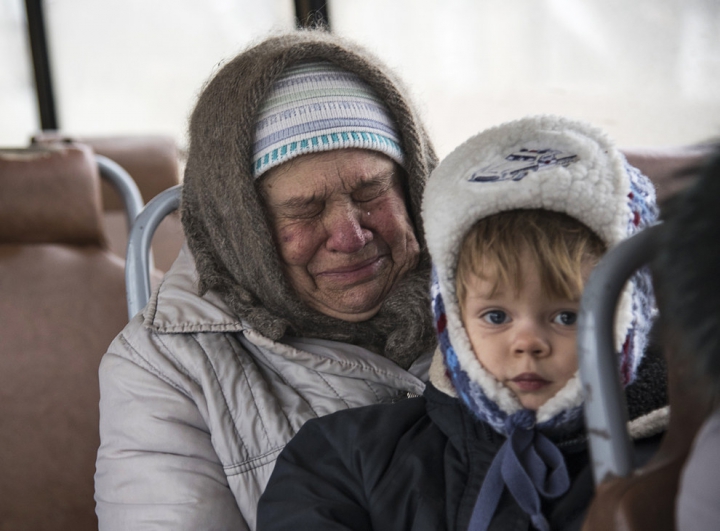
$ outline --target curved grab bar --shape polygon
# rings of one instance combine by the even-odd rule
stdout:
[[[130,230],[126,258],[126,289],[129,319],[133,318],[147,303],[151,296],[150,273],[150,246],[154,232],[162,220],[169,214],[179,208],[182,185],[176,185],[153,197],[137,216]]]
[[[133,223],[135,219],[144,206],[143,198],[136,183],[124,168],[112,160],[104,156],[95,154],[95,157],[101,176],[111,182],[120,195],[125,207],[127,218],[128,231],[130,231]]]
[[[611,249],[600,261],[591,274],[583,293],[578,320],[578,352],[580,375],[585,397],[584,409],[595,484],[599,484],[610,475],[622,477],[629,475],[633,469],[631,444],[627,430],[627,411],[624,392],[620,382],[619,370],[614,345],[614,321],[617,302],[627,281],[636,270],[654,258],[658,249],[662,225],[656,225],[640,232]]]

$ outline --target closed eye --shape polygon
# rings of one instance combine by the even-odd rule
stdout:
[[[393,187],[394,181],[394,174],[389,174],[389,175],[363,182],[360,187],[355,190],[352,195],[353,200],[357,203],[367,203],[383,196]]]
[[[290,200],[275,209],[275,216],[287,220],[301,220],[314,218],[322,213],[325,207],[325,201],[321,198],[310,198],[303,200]]]
[[[362,194],[361,196],[353,198],[356,204],[357,203],[361,204],[365,203],[368,203],[382,196],[382,194]]]
[[[314,218],[318,216],[323,212],[324,208],[324,204],[313,204],[301,209],[298,209],[286,215],[287,218],[301,220]]]

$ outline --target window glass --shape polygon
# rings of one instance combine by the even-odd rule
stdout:
[[[531,0],[442,0],[330,0],[329,11],[333,31],[363,43],[398,70],[420,106],[441,156],[480,129],[528,114],[555,113],[588,120],[606,129],[623,147],[687,144],[718,136],[720,124],[720,4],[716,0]],[[292,0],[153,0],[44,0],[58,120],[63,131],[78,134],[166,133],[184,143],[187,117],[205,80],[228,58],[269,31],[294,27]],[[23,144],[39,127],[22,0],[0,0],[0,144]]]
[[[677,145],[703,141],[720,133],[720,3],[715,0],[521,0],[442,0],[335,0],[328,7],[333,30],[362,43],[398,70],[421,106],[440,156],[444,155],[470,135],[493,125],[530,114],[551,113],[587,120],[605,129],[623,147]]]
[[[162,0],[45,0],[45,16],[53,70],[58,121],[62,130],[69,133],[87,135],[157,133],[174,135],[182,146],[185,141],[187,119],[202,85],[219,66],[253,41],[272,30],[294,28],[293,0]]]
[[[28,142],[28,133],[36,128],[39,121],[34,89],[34,82],[31,58],[26,32],[25,8],[22,0],[0,0],[0,146],[22,146]]]

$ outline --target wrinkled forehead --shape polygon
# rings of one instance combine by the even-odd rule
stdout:
[[[369,186],[390,187],[401,183],[402,170],[398,164],[385,155],[376,151],[357,149],[345,149],[313,154],[303,155],[270,170],[257,181],[264,201],[274,202],[317,197],[326,197],[334,193],[348,194],[360,188]]]

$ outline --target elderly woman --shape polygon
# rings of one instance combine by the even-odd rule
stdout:
[[[434,342],[428,294],[429,264],[418,213],[425,179],[437,162],[423,127],[393,74],[366,53],[325,33],[305,32],[270,38],[229,61],[204,88],[191,118],[189,150],[182,201],[182,220],[188,244],[145,309],[133,319],[111,345],[100,366],[101,445],[97,459],[96,500],[101,529],[254,529],[257,503],[281,449],[308,419],[346,408],[395,400],[422,393]]]

